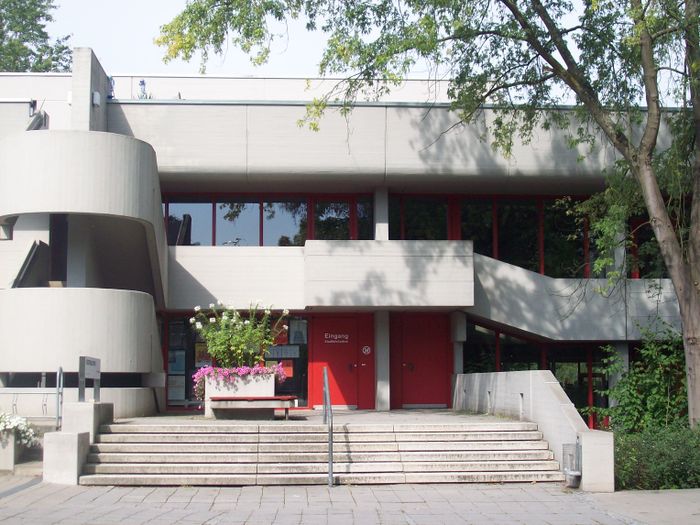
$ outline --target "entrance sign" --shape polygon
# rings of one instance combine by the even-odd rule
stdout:
[[[334,333],[324,332],[324,344],[349,344],[350,340],[350,333]]]
[[[83,402],[85,401],[85,393],[86,379],[92,379],[94,387],[94,402],[100,402],[100,359],[84,356],[79,356],[79,384],[78,401]]]

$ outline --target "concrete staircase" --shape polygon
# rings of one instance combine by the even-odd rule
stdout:
[[[327,433],[324,425],[290,424],[223,424],[217,423],[162,425],[114,424],[103,426],[91,450],[80,481],[81,485],[257,485],[327,484]],[[422,424],[380,425],[350,424],[334,426],[334,464],[335,482],[341,484],[563,481],[559,466],[534,423],[518,422],[498,422],[473,424]]]

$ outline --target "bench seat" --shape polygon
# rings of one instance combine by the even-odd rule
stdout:
[[[246,396],[214,396],[210,398],[212,410],[224,411],[231,410],[247,410],[251,409],[264,410],[270,410],[272,415],[274,415],[274,409],[285,409],[285,419],[288,419],[289,413],[289,408],[295,406],[297,396],[266,396],[268,397],[254,396],[250,397]]]

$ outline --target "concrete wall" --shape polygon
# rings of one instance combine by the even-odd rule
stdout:
[[[403,308],[465,306],[473,302],[473,285],[472,248],[470,242],[427,241],[307,241],[305,247],[170,247],[170,294],[169,309],[190,309],[197,304],[203,305],[219,301],[246,309],[252,302],[279,308],[300,309],[319,306],[347,308],[384,307]]]
[[[110,90],[109,80],[97,58],[90,48],[74,48],[73,53],[73,68],[71,102],[71,129],[75,130],[96,131],[107,131],[107,95]]]
[[[72,83],[72,77],[70,73],[14,73],[0,72],[0,99],[11,99],[36,100],[38,110],[44,110],[50,117],[50,128],[55,129],[70,129],[71,123],[71,114],[70,95]],[[15,132],[20,130],[14,128]]]
[[[31,109],[29,101],[10,101],[0,99],[0,138],[18,132],[24,131],[30,119]]]
[[[0,141],[0,217],[34,213],[60,213],[114,216],[137,221],[145,226],[146,241],[157,301],[162,304],[167,278],[167,264],[166,243],[155,154],[149,145],[128,137],[106,133],[71,131],[37,131],[17,134]]]
[[[472,261],[473,252],[471,241],[456,242],[452,241],[307,241],[304,249],[305,265],[305,302],[307,306],[356,307],[460,307],[473,305],[474,271]]]
[[[598,492],[614,492],[614,470],[612,433],[592,430],[587,428],[578,412],[550,370],[532,371],[468,374],[456,375],[452,409],[474,413],[499,415],[537,423],[556,459],[562,462],[562,445],[580,443],[582,447],[582,470],[581,489]]]
[[[457,117],[445,107],[357,106],[348,120],[331,110],[323,119],[319,133],[297,125],[297,121],[305,115],[303,104],[210,103],[179,101],[137,101],[132,103],[116,102],[109,104],[108,131],[131,135],[153,144],[158,156],[163,186],[172,190],[227,190],[246,191],[260,189],[334,191],[371,191],[378,186],[387,185],[393,190],[412,190],[429,191],[475,191],[479,193],[560,193],[563,179],[569,193],[584,193],[602,188],[601,170],[615,159],[612,151],[602,146],[592,152],[568,148],[562,132],[537,130],[532,144],[516,143],[511,158],[506,158],[491,149],[486,124],[495,117],[491,111],[484,111],[484,121],[443,133],[457,122]]]
[[[54,371],[61,367],[67,372],[78,372],[78,356],[85,355],[100,358],[102,372],[131,372],[142,373],[161,372],[162,368],[154,370],[154,356],[160,359],[160,340],[156,326],[153,299],[149,294],[133,291],[81,288],[17,288],[0,291],[0,348],[2,352],[1,372],[27,372]]]

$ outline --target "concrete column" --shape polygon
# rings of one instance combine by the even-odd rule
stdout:
[[[376,384],[376,389],[375,410],[390,410],[390,332],[389,311],[374,312],[375,356]]]
[[[385,188],[377,188],[374,193],[374,224],[375,240],[389,240],[389,209],[388,190]]]
[[[77,433],[73,432],[52,432],[44,435],[43,474],[44,482],[69,485],[76,485],[88,455],[90,444],[90,437],[88,432]]]
[[[107,96],[111,88],[109,78],[105,73],[101,65],[90,48],[82,48],[78,47],[73,50],[71,105],[71,129],[77,130],[106,131],[107,127]]]

